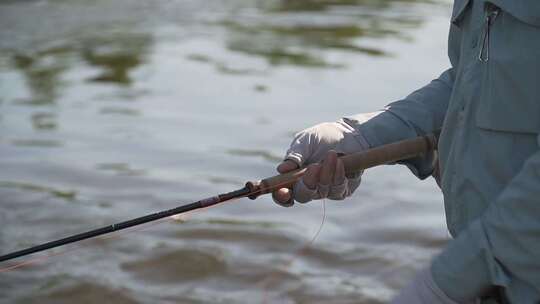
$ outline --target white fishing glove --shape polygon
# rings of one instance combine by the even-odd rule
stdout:
[[[285,173],[304,166],[308,167],[306,173],[302,179],[294,185],[293,189],[282,188],[273,193],[274,201],[280,205],[288,207],[293,205],[294,201],[305,203],[315,199],[329,198],[335,200],[341,200],[351,195],[360,184],[362,172],[346,177],[343,162],[338,159],[338,155],[359,152],[368,148],[367,141],[346,121],[342,119],[336,122],[321,123],[296,134],[286,154],[285,159],[277,168],[278,172]],[[364,115],[366,120],[377,113],[369,113]]]
[[[433,279],[430,269],[428,268],[418,273],[413,281],[403,289],[400,292],[389,304],[472,304],[476,302],[460,303],[456,302],[448,297],[437,285]]]

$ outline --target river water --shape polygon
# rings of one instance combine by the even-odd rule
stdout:
[[[366,0],[156,0],[0,1],[0,253],[4,253],[239,188],[247,181],[272,175],[295,132],[319,122],[335,120],[344,115],[377,110],[430,81],[447,67],[446,40],[451,2],[444,1]],[[384,303],[448,242],[441,195],[432,179],[420,183],[404,167],[388,166],[367,170],[360,188],[351,199],[341,202],[325,201],[326,218],[322,230],[312,245],[299,252],[314,237],[323,219],[323,203],[317,202],[282,209],[265,196],[253,201],[244,199],[147,226],[140,230],[49,252],[61,254],[28,266],[0,274],[0,303]]]

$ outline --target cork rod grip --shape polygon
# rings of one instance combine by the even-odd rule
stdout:
[[[436,147],[436,137],[432,135],[427,135],[384,145],[361,152],[347,155],[340,157],[344,164],[346,174],[356,173],[357,172],[380,165],[392,163],[402,160],[408,159],[422,155],[435,149]]]
[[[419,156],[435,149],[437,145],[437,139],[435,135],[427,135],[384,145],[356,153],[345,155],[340,157],[344,164],[346,174],[355,173],[373,167]],[[260,195],[272,192],[280,188],[291,188],[305,173],[307,168],[300,168],[284,174],[281,174],[258,181],[245,183],[252,193],[247,197],[254,199]]]

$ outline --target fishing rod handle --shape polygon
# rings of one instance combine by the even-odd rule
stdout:
[[[420,156],[436,149],[437,145],[437,135],[429,134],[384,145],[360,152],[344,155],[339,157],[343,162],[346,174],[353,174],[369,168],[385,164],[393,163],[398,161]],[[308,168],[300,168],[295,170],[258,181],[245,183],[250,192],[249,199],[255,199],[262,194],[266,194],[282,188],[291,188],[305,173]]]

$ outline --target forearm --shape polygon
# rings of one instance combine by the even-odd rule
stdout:
[[[370,147],[374,147],[401,140],[439,131],[442,127],[450,98],[454,81],[454,73],[452,68],[442,73],[439,78],[434,80],[424,87],[414,92],[402,100],[390,104],[382,111],[370,116],[366,117],[366,114],[362,114],[345,117],[344,119],[365,138]],[[430,175],[433,170],[433,155],[428,155],[425,157],[412,159],[401,162],[409,167],[413,173],[420,178],[424,178]]]
[[[349,122],[365,136],[371,146],[377,146],[395,141],[433,132],[441,129],[448,107],[454,81],[454,74],[453,69],[448,69],[437,78],[422,88],[412,93],[402,100],[397,101],[390,104],[379,114],[366,121],[362,114],[345,117]]]

